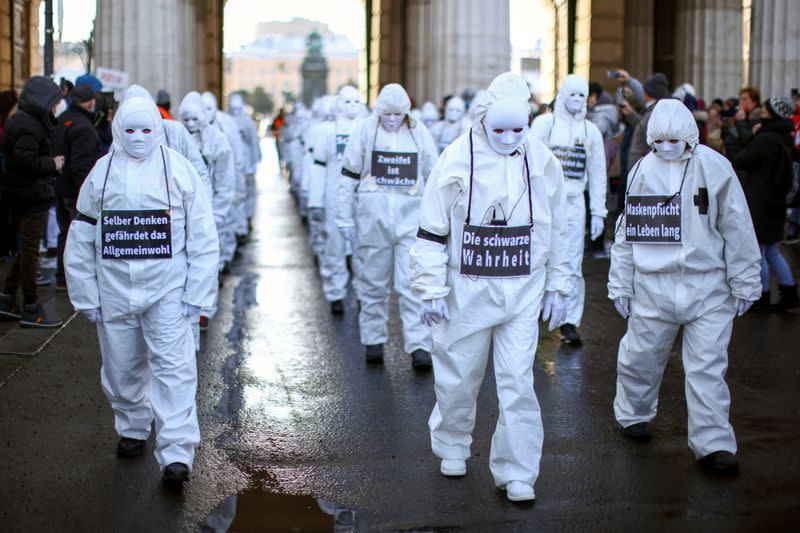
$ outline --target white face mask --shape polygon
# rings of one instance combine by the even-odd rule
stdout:
[[[580,113],[583,109],[586,102],[586,97],[583,95],[577,93],[573,93],[566,97],[565,106],[568,112],[573,115]]]
[[[685,141],[679,141],[674,144],[665,140],[663,141],[654,141],[653,146],[657,155],[666,161],[674,161],[679,159],[686,150],[687,144]]]
[[[391,113],[389,114],[384,114],[380,115],[379,119],[382,126],[386,131],[391,133],[395,132],[399,130],[406,115],[398,113]]]
[[[524,143],[528,130],[528,104],[520,100],[508,100],[495,101],[488,110],[484,119],[484,126],[488,139],[489,144],[494,151],[503,155],[509,155],[513,153]]]
[[[229,110],[232,115],[237,115],[243,112],[244,109],[242,104],[240,103],[233,103],[233,102],[229,104]]]
[[[361,111],[361,100],[359,92],[351,87],[344,87],[341,91],[338,96],[337,108],[343,117],[349,120],[357,118]]]
[[[132,157],[137,158],[143,158],[148,156],[156,146],[157,140],[152,116],[148,113],[142,111],[138,111],[127,116],[122,124],[123,128],[123,137],[122,142],[126,152]]]
[[[195,133],[200,130],[200,119],[199,114],[196,109],[192,109],[183,113],[182,113],[180,118],[187,130],[191,133]]]
[[[449,122],[454,123],[459,121],[463,118],[465,111],[464,103],[459,99],[458,101],[454,102],[449,101],[445,109],[445,119]]]

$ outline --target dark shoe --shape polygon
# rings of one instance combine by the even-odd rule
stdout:
[[[125,437],[121,437],[117,445],[117,458],[135,458],[141,456],[144,450],[146,441],[142,440]]]
[[[761,297],[755,302],[751,308],[751,312],[769,312],[772,308],[771,299],[771,295],[770,291],[762,292]]]
[[[56,284],[56,291],[59,292],[67,292],[68,290],[67,286],[66,281],[58,281],[57,279]]]
[[[39,303],[24,305],[22,315],[20,322],[20,327],[43,328],[54,328],[59,327],[63,324],[63,320],[47,317],[43,307]]]
[[[577,327],[572,324],[567,323],[560,326],[559,330],[563,341],[568,344],[578,344],[582,342],[582,339],[576,328]]]
[[[202,331],[207,331],[209,326],[209,321],[208,317],[200,315],[199,320],[199,330]]]
[[[183,483],[189,480],[189,467],[185,464],[176,462],[170,464],[164,469],[162,481],[163,481],[164,485],[171,489],[181,490]]]
[[[341,300],[337,300],[330,303],[331,313],[335,315],[340,315],[344,314],[345,309],[344,308],[343,301]]]
[[[716,451],[700,459],[699,462],[701,466],[710,473],[728,475],[734,475],[738,473],[738,462],[734,454],[726,451]]]
[[[785,311],[797,307],[800,302],[800,298],[798,295],[797,285],[778,285],[780,298],[776,306],[777,310]]]
[[[632,439],[643,441],[647,441],[652,439],[652,435],[650,431],[649,422],[642,422],[626,427],[622,428],[623,434],[628,437]]]
[[[380,363],[383,361],[384,353],[384,348],[383,344],[377,344],[373,345],[366,345],[365,358],[368,363]]]
[[[431,354],[427,351],[421,349],[417,349],[412,352],[412,367],[416,369],[426,369],[432,366]]]
[[[16,295],[6,294],[0,294],[0,319],[5,320],[18,320],[22,318],[22,314],[16,299]]]
[[[46,276],[40,272],[37,272],[35,283],[36,283],[36,286],[45,286],[53,284],[53,280],[50,276]]]

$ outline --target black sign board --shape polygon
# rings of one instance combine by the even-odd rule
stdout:
[[[585,176],[587,160],[587,154],[584,146],[578,146],[569,147],[559,146],[550,147],[552,152],[560,162],[562,167],[562,171],[565,178],[570,179],[582,180]]]
[[[475,226],[464,224],[461,242],[461,256],[460,273],[467,276],[488,277],[518,277],[531,275],[531,229],[529,225],[512,227],[504,226]]]
[[[626,199],[625,212],[625,229],[626,243],[673,244],[680,244],[682,239],[681,232],[681,194],[672,196],[660,195],[628,195]]]
[[[381,151],[372,151],[371,171],[377,185],[383,186],[404,187],[413,187],[416,183],[417,179],[418,159],[418,153],[391,152]]]
[[[336,157],[337,161],[340,161],[342,157],[347,144],[348,143],[349,135],[345,134],[336,134]]]
[[[154,210],[107,210],[102,212],[101,219],[102,253],[102,259],[170,259],[172,254],[171,218],[169,210],[158,209]]]

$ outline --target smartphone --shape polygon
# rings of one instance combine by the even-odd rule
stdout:
[[[625,104],[625,97],[622,88],[618,88],[615,95],[616,101],[617,106],[621,106]]]
[[[613,70],[609,70],[611,71],[607,71],[607,75],[609,79],[616,79],[617,75],[618,77],[618,72]]]

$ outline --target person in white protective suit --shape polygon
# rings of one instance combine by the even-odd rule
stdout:
[[[404,88],[397,84],[388,84],[382,88],[376,101],[373,115],[366,119],[356,135],[351,135],[342,157],[342,173],[337,196],[337,225],[346,239],[356,243],[357,285],[361,306],[359,321],[361,341],[366,347],[367,362],[383,361],[385,343],[388,338],[389,299],[392,285],[398,294],[405,350],[412,358],[412,365],[417,369],[430,368],[431,339],[429,330],[419,323],[418,314],[421,300],[411,292],[409,273],[409,253],[417,232],[420,201],[425,182],[437,157],[436,147],[430,133],[424,125],[409,118],[410,100]]]
[[[431,101],[426,101],[423,105],[421,109],[421,119],[425,126],[431,129],[435,123],[437,123],[440,119],[439,112],[435,105]]]
[[[321,264],[321,257],[324,252],[323,228],[324,224],[323,219],[317,211],[315,218],[311,216],[309,201],[311,182],[314,176],[315,157],[314,150],[320,136],[323,132],[325,124],[329,124],[336,120],[336,95],[326,95],[316,99],[312,106],[314,117],[302,135],[304,146],[306,150],[303,161],[303,177],[301,187],[301,200],[308,210],[309,244],[317,262]]]
[[[431,129],[431,133],[436,141],[438,150],[441,152],[451,143],[468,129],[469,125],[464,119],[466,108],[463,99],[457,96],[449,99],[445,107],[444,116],[444,120],[437,122]]]
[[[727,352],[734,316],[744,314],[761,295],[760,252],[743,191],[731,164],[714,150],[698,144],[699,132],[691,112],[677,99],[657,102],[648,125],[647,141],[653,151],[640,160],[629,175],[624,214],[617,221],[607,293],[621,315],[628,320],[628,329],[619,346],[614,410],[616,419],[630,438],[650,439],[649,423],[655,417],[660,384],[678,329],[683,326],[682,361],[686,376],[686,398],[688,413],[688,445],[703,466],[722,473],[737,472],[736,441],[729,419],[730,395],[724,379],[728,362]]]
[[[559,328],[562,339],[567,343],[580,343],[582,339],[577,329],[581,323],[585,300],[585,283],[582,270],[586,221],[586,205],[584,195],[588,182],[589,198],[589,209],[591,213],[590,238],[594,240],[600,237],[604,230],[604,220],[607,214],[606,204],[607,186],[605,151],[602,135],[597,127],[586,119],[588,88],[586,80],[576,75],[568,75],[559,89],[553,113],[538,116],[532,124],[531,135],[548,146],[561,163],[567,190],[568,238],[569,247],[568,253],[574,289],[568,303],[566,322]]]
[[[487,97],[479,106],[474,125],[443,152],[431,174],[423,196],[417,240],[411,251],[412,289],[423,301],[421,320],[432,327],[436,403],[429,421],[433,453],[441,459],[440,472],[447,476],[465,476],[476,415],[476,400],[492,345],[500,413],[491,446],[490,466],[496,485],[506,490],[510,501],[534,500],[533,487],[539,472],[543,435],[540,407],[533,387],[533,365],[538,339],[538,318],[543,306],[552,331],[564,320],[570,283],[566,252],[566,194],[559,162],[542,143],[528,136],[528,86],[520,76],[508,72],[497,77],[488,88]]]
[[[164,145],[163,122],[153,100],[137,97],[126,99],[116,112],[112,126],[114,140],[111,152],[99,160],[83,184],[77,203],[78,216],[70,226],[65,252],[66,273],[71,304],[97,326],[102,359],[101,384],[114,412],[116,432],[121,436],[117,446],[118,457],[141,456],[154,421],[156,434],[155,456],[167,485],[178,486],[188,479],[200,437],[196,405],[197,371],[194,343],[190,323],[203,307],[212,306],[217,288],[218,242],[211,204],[193,166],[182,156]]]
[[[313,151],[314,163],[310,182],[309,197],[310,219],[321,223],[323,248],[320,258],[320,274],[324,294],[333,314],[342,314],[344,310],[343,300],[346,295],[349,276],[347,265],[347,243],[340,233],[336,225],[336,202],[342,167],[341,160],[350,137],[361,122],[357,119],[360,109],[361,98],[358,90],[350,86],[345,86],[340,91],[336,99],[337,112],[335,121],[323,123],[318,130]]]
[[[193,90],[186,95],[179,106],[178,115],[193,144],[201,152],[210,179],[206,191],[212,202],[215,222],[221,249],[225,248],[230,249],[236,245],[233,228],[226,223],[231,217],[230,211],[234,203],[236,180],[233,152],[223,133],[208,125],[201,95]],[[217,308],[216,303],[209,308],[204,308],[201,312],[198,325],[200,330],[208,330],[209,321],[216,313]],[[218,271],[222,272],[225,263],[220,255]]]
[[[213,93],[207,91],[201,94],[206,112],[206,118],[209,125],[219,129],[225,136],[232,149],[233,153],[236,172],[236,192],[229,222],[233,228],[238,244],[244,243],[249,232],[246,207],[246,196],[247,192],[246,179],[246,148],[239,132],[238,125],[231,115],[222,111],[218,107],[217,100]],[[223,253],[228,264],[233,258],[237,247],[226,249]]]
[[[256,173],[258,165],[262,158],[259,135],[255,121],[246,113],[244,99],[240,93],[234,93],[229,96],[228,107],[229,111],[239,128],[240,135],[243,143],[245,160],[244,165],[246,184],[245,207],[248,220],[248,234],[252,229],[252,219],[255,214],[256,206]]]

